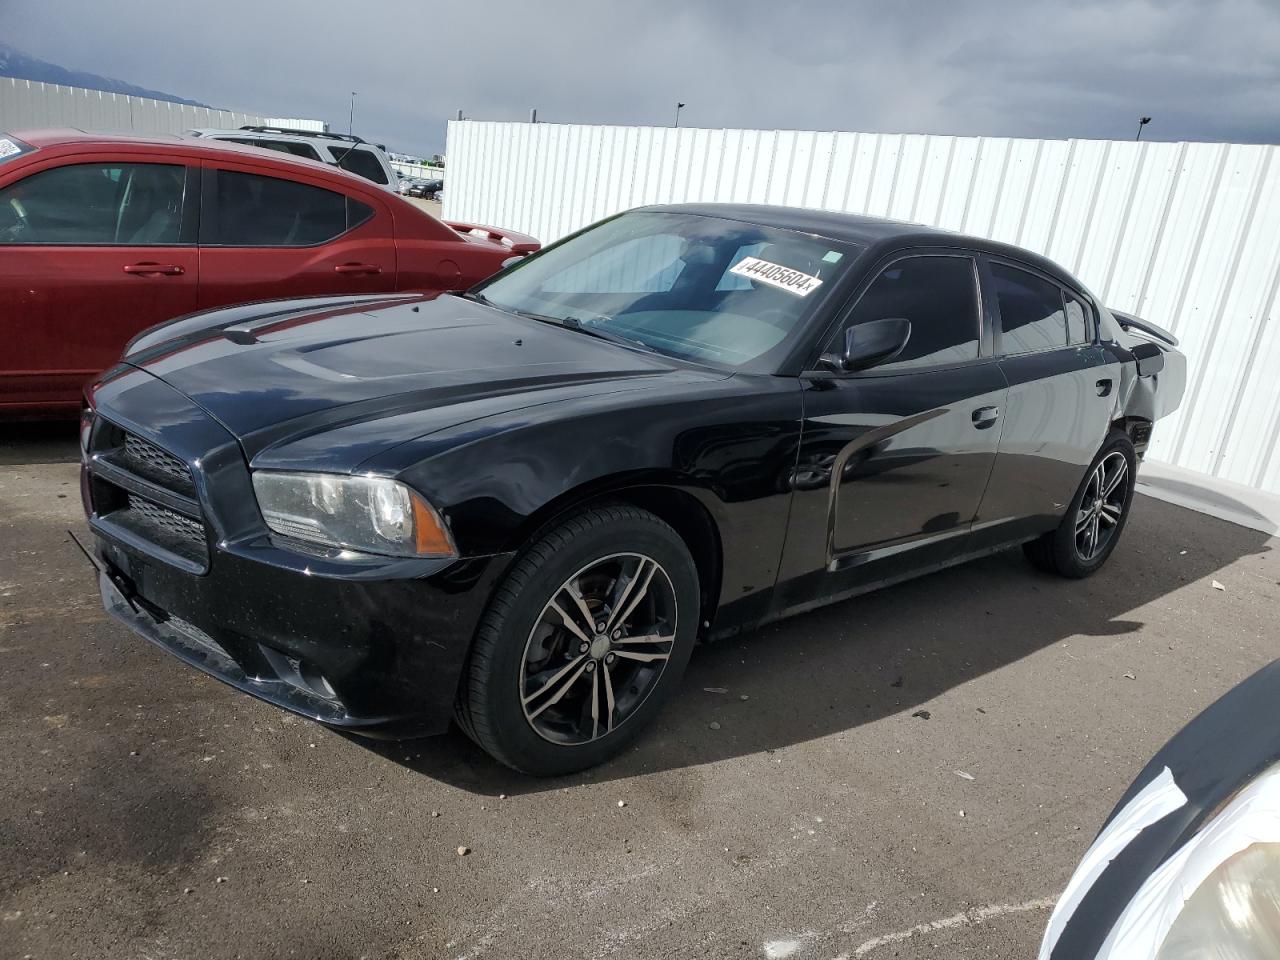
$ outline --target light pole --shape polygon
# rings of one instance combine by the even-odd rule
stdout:
[[[1135,140],[1136,141],[1140,140],[1142,135],[1143,129],[1146,125],[1150,123],[1152,119],[1151,117],[1140,117],[1138,124],[1137,133]]]
[[[357,95],[356,91],[351,91],[350,96],[349,119],[348,134],[351,135],[353,130],[354,101]]]
[[[676,106],[674,126],[678,128],[679,122],[680,110],[686,106],[686,104],[681,102],[677,102]]]

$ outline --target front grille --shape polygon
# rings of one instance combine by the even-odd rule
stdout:
[[[162,557],[178,558],[194,571],[208,568],[208,548],[204,522],[192,473],[184,459],[145,439],[104,420],[99,420],[92,430],[89,463],[90,495],[94,512],[100,520],[115,527],[122,534],[130,534],[134,542],[142,541],[160,549]]]
[[[129,467],[139,474],[160,484],[188,496],[195,496],[194,483],[189,469],[183,460],[132,434],[126,434],[123,449],[123,458]]]
[[[129,495],[127,509],[137,515],[142,523],[150,525],[167,538],[175,538],[197,546],[203,547],[205,539],[203,524],[170,509],[135,495]]]

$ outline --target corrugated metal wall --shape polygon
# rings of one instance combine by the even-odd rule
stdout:
[[[1157,427],[1151,457],[1271,492],[1280,492],[1280,322],[1275,319],[1280,281],[1280,163],[1275,146],[1070,140],[1060,141],[803,131],[689,129],[452,121],[448,133],[449,186],[443,203],[446,217],[515,228],[548,242],[608,214],[647,203],[697,201],[774,203],[841,210],[914,221],[1011,242],[1045,254],[1076,273],[1107,304],[1167,326],[1179,336],[1190,361],[1190,381],[1182,409]]]
[[[238,127],[245,124],[263,124],[265,119],[257,115],[198,107],[83,88],[56,85],[0,76],[0,130],[12,131],[26,128],[73,127],[94,131],[129,132],[144,134],[179,134],[196,127]]]

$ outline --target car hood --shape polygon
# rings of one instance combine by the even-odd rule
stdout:
[[[664,358],[521,317],[452,294],[268,302],[208,312],[154,330],[132,343],[123,361],[161,379],[202,407],[237,437],[256,466],[308,465],[311,469],[355,468],[360,461],[396,444],[471,420],[538,404],[599,393],[648,388],[671,379],[720,377]]]

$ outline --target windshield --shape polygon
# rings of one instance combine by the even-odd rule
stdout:
[[[620,215],[519,264],[473,291],[494,305],[514,312],[551,320],[681,358],[734,368],[765,369],[764,359],[784,344],[853,258],[857,247],[823,238],[731,220],[680,213],[642,211]]]

